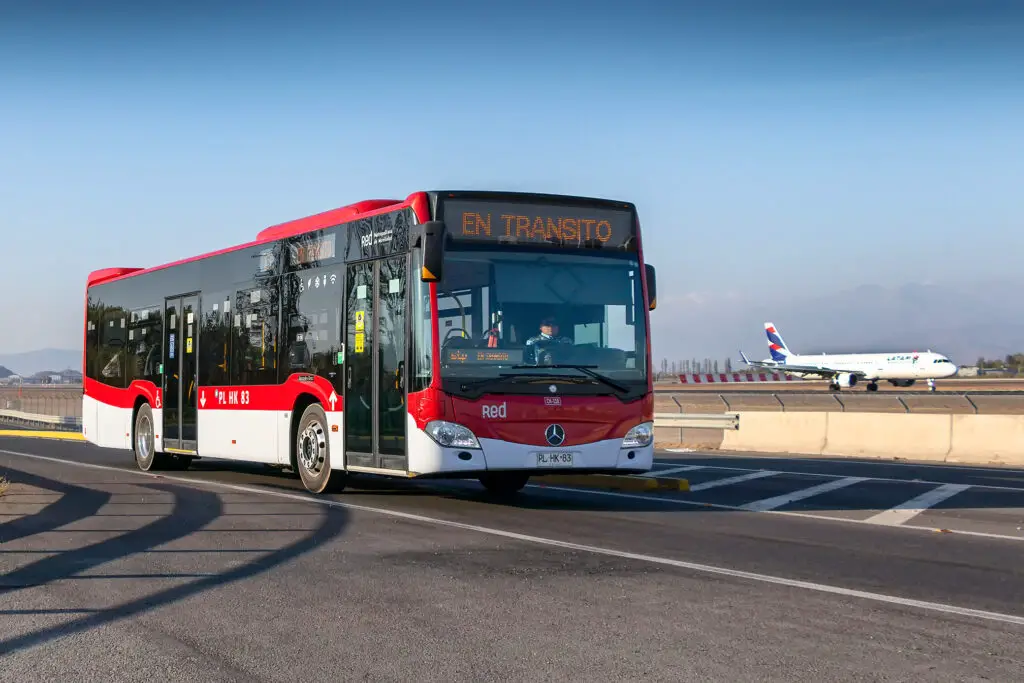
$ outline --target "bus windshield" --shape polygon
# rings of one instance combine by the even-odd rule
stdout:
[[[527,253],[510,250],[448,250],[445,257],[443,278],[437,289],[442,379],[447,390],[465,394],[468,387],[507,393],[536,393],[548,391],[549,381],[534,386],[518,377],[571,378],[578,386],[569,393],[606,393],[631,394],[647,389],[645,308],[638,260],[630,254]]]

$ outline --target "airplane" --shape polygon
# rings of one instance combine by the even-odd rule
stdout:
[[[959,368],[945,356],[931,351],[858,354],[838,354],[798,355],[791,351],[772,322],[764,322],[771,358],[760,361],[750,361],[741,350],[740,354],[747,365],[783,371],[806,379],[827,379],[830,383],[830,390],[835,391],[855,386],[860,381],[867,381],[866,390],[877,391],[879,380],[888,381],[896,387],[910,387],[918,380],[926,380],[931,391],[935,391],[935,380],[955,375]]]

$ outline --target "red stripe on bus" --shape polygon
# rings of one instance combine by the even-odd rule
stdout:
[[[343,412],[343,400],[326,378],[305,374],[293,374],[281,385],[243,385],[208,387],[201,386],[186,388],[185,398],[190,402],[193,396],[186,392],[193,391],[198,410],[226,410],[291,411],[300,395],[308,394],[319,400],[326,412]],[[86,377],[84,383],[84,394],[106,405],[119,408],[133,408],[137,398],[141,396],[154,408],[163,408],[167,397],[150,381],[133,381],[127,389],[112,387]]]

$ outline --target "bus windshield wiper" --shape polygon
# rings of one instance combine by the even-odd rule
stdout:
[[[541,372],[523,373],[506,373],[497,374],[499,375],[461,383],[460,387],[462,391],[480,388],[488,385],[502,382],[508,380],[515,380],[519,378],[538,379],[551,379],[551,374]],[[532,368],[535,366],[512,366],[515,367],[527,367]]]
[[[560,364],[534,366],[530,365],[518,365],[512,367],[521,368],[542,368],[565,369],[575,369],[580,371],[616,390],[622,393],[629,393],[629,388],[624,386],[605,376],[593,370],[598,365]]]

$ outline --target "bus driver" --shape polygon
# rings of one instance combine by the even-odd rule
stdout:
[[[551,364],[550,353],[544,353],[544,350],[557,345],[573,345],[573,341],[566,337],[558,335],[558,326],[557,319],[553,316],[548,316],[542,320],[539,327],[541,334],[531,337],[525,341],[525,346],[533,349],[533,359],[535,364],[541,363],[541,354],[545,357],[546,364]]]

